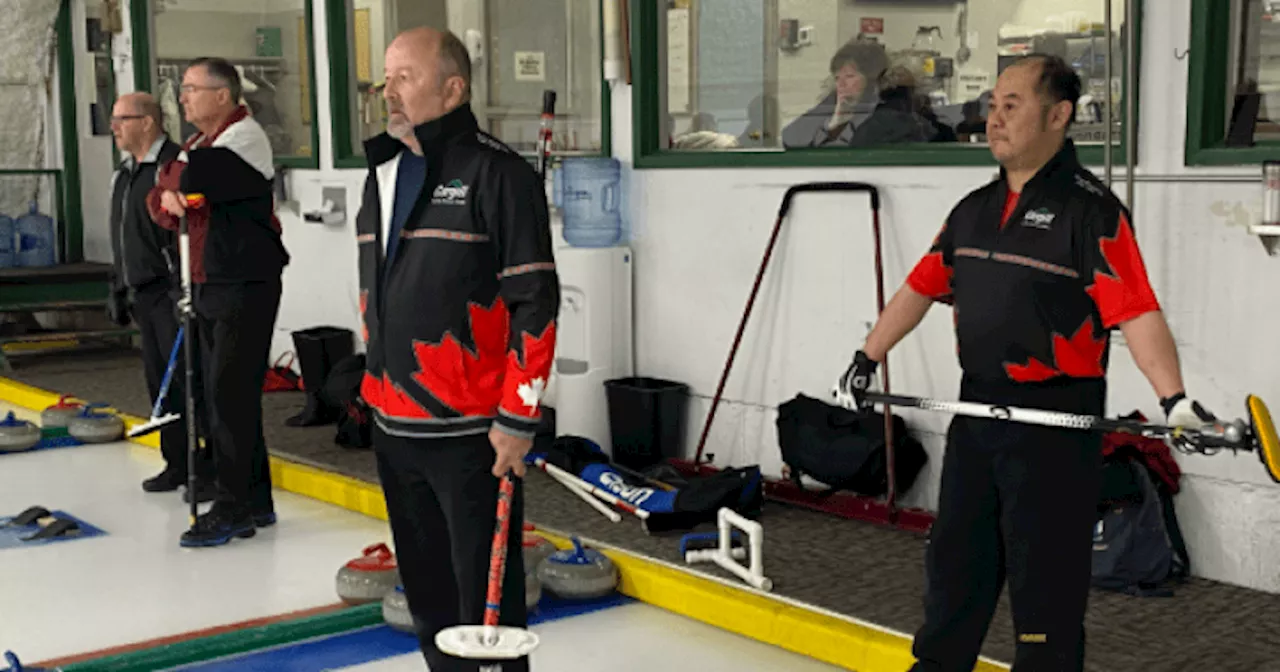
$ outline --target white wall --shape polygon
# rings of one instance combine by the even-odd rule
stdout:
[[[886,291],[892,293],[924,250],[954,202],[992,177],[991,168],[688,169],[631,171],[630,225],[634,231],[637,373],[687,382],[694,392],[687,436],[689,453],[697,439],[785,188],[811,180],[866,180],[882,189]],[[777,475],[780,463],[774,428],[776,404],[799,393],[824,396],[875,317],[869,209],[863,197],[823,195],[800,198],[787,221],[717,416],[708,449],[721,465],[760,464],[766,472]],[[1170,316],[1190,393],[1224,416],[1241,416],[1244,396],[1251,391],[1280,405],[1280,375],[1268,351],[1279,323],[1271,290],[1280,280],[1280,267],[1241,226],[1259,213],[1259,185],[1140,183],[1134,221],[1154,285]],[[1270,485],[1254,455],[1178,458],[1186,473],[1177,506],[1197,575],[1279,593],[1280,578],[1267,559],[1280,556],[1280,488]],[[328,77],[317,80],[323,170],[292,172],[290,187],[294,201],[279,212],[292,256],[272,356],[291,348],[289,331],[326,323],[358,329],[354,223],[331,228],[302,222],[295,211],[317,207],[321,186],[345,186],[352,216],[358,204],[363,170],[332,170]],[[1182,168],[1187,64],[1172,55],[1187,48],[1190,0],[1167,0],[1145,18],[1141,161],[1143,174],[1256,174],[1255,167],[1209,171]],[[954,397],[959,379],[949,314],[938,308],[890,356],[894,390],[926,396]],[[1155,398],[1123,348],[1113,348],[1110,412],[1137,410],[1161,418]],[[931,462],[904,505],[934,505],[945,417],[904,412],[930,452]],[[616,157],[631,162],[630,88],[618,84],[613,91],[613,143]],[[329,72],[323,12],[315,13],[317,73]]]

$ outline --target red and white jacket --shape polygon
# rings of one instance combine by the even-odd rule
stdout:
[[[213,134],[196,133],[186,140],[177,158],[160,167],[156,185],[147,196],[147,206],[153,221],[165,229],[178,231],[179,219],[160,208],[161,195],[165,190],[205,195],[205,205],[187,210],[191,255],[192,281],[198,283],[237,283],[277,279],[290,259],[282,241],[280,223],[275,216],[272,183],[275,174],[269,137],[244,106],[240,106]]]

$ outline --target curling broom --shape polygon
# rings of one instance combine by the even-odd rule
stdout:
[[[1127,433],[1162,441],[1179,451],[1210,455],[1223,449],[1255,451],[1272,480],[1280,484],[1280,438],[1269,410],[1261,398],[1251,394],[1246,397],[1247,420],[1239,419],[1212,427],[1201,428],[1168,426],[1121,418],[1112,419],[1096,416],[964,401],[951,401],[868,392],[864,396],[864,406],[878,403],[971,417],[1092,431]],[[839,405],[856,410],[854,400],[837,391],[834,396]]]
[[[444,653],[465,659],[498,660],[516,659],[529,655],[541,642],[536,634],[524,628],[499,625],[499,614],[506,563],[510,517],[514,494],[514,474],[509,471],[500,483],[497,504],[496,523],[492,542],[485,612],[482,625],[458,625],[440,630],[435,637],[436,646]]]
[[[185,337],[185,326],[180,326],[172,348],[160,390],[154,403],[152,412],[148,421],[132,428],[126,435],[130,438],[136,438],[154,432],[182,418],[180,414],[171,412],[161,415],[166,400],[173,375],[176,368],[177,357]]]

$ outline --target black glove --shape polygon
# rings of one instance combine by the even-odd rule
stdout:
[[[131,320],[128,288],[112,288],[109,292],[106,308],[108,319],[114,324],[120,327],[124,327],[130,324]]]
[[[836,403],[850,409],[861,410],[866,406],[865,393],[875,386],[875,373],[878,367],[878,363],[868,357],[863,351],[859,350],[855,354],[853,361],[838,381],[833,391]]]

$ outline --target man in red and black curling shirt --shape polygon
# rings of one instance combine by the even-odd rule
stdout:
[[[519,478],[539,420],[539,401],[548,379],[554,351],[559,294],[543,183],[528,161],[480,129],[470,105],[470,55],[454,34],[419,27],[397,35],[385,52],[387,130],[364,143],[369,166],[357,223],[362,331],[367,343],[367,370],[360,392],[375,414],[373,442],[402,580],[424,657],[433,671],[476,670],[478,664],[444,655],[434,644],[435,634],[444,627],[482,622],[500,478],[512,469]],[[526,627],[522,557],[523,488],[518,477],[512,506],[500,616],[503,625]],[[528,669],[528,661],[503,661],[505,672]]]
[[[837,389],[859,402],[889,350],[919,324],[934,300],[954,305],[963,400],[1103,416],[1110,330],[1121,329],[1136,362],[1160,399],[1170,425],[1202,426],[1214,418],[1185,395],[1175,345],[1150,284],[1125,206],[1077,160],[1074,145],[1066,136],[1082,86],[1076,73],[1059,58],[1034,54],[1007,68],[998,79],[987,124],[988,143],[1002,167],[999,179],[972,192],[954,208],[932,246],[886,308]],[[1083,670],[1085,613],[1091,577],[1091,542],[1101,481],[1101,436],[1097,433],[956,416],[950,425],[942,470],[940,500],[927,551],[925,622],[914,638],[915,672],[972,670],[1005,581],[1009,586],[1017,644],[1014,671],[1054,672]]]
[[[233,537],[252,537],[256,528],[275,523],[268,455],[262,425],[262,392],[282,288],[281,275],[289,260],[274,211],[273,154],[268,136],[240,102],[241,80],[235,67],[221,58],[204,58],[193,61],[184,72],[180,98],[186,120],[199,130],[184,143],[180,156],[161,169],[158,182],[147,198],[154,221],[165,228],[178,230],[180,216],[186,214],[190,239],[193,300],[199,332],[208,433],[206,443],[215,455],[216,493],[187,493],[187,497],[214,498],[214,504],[181,539],[182,546],[223,545]],[[204,203],[188,209],[186,194],[204,195]]]

